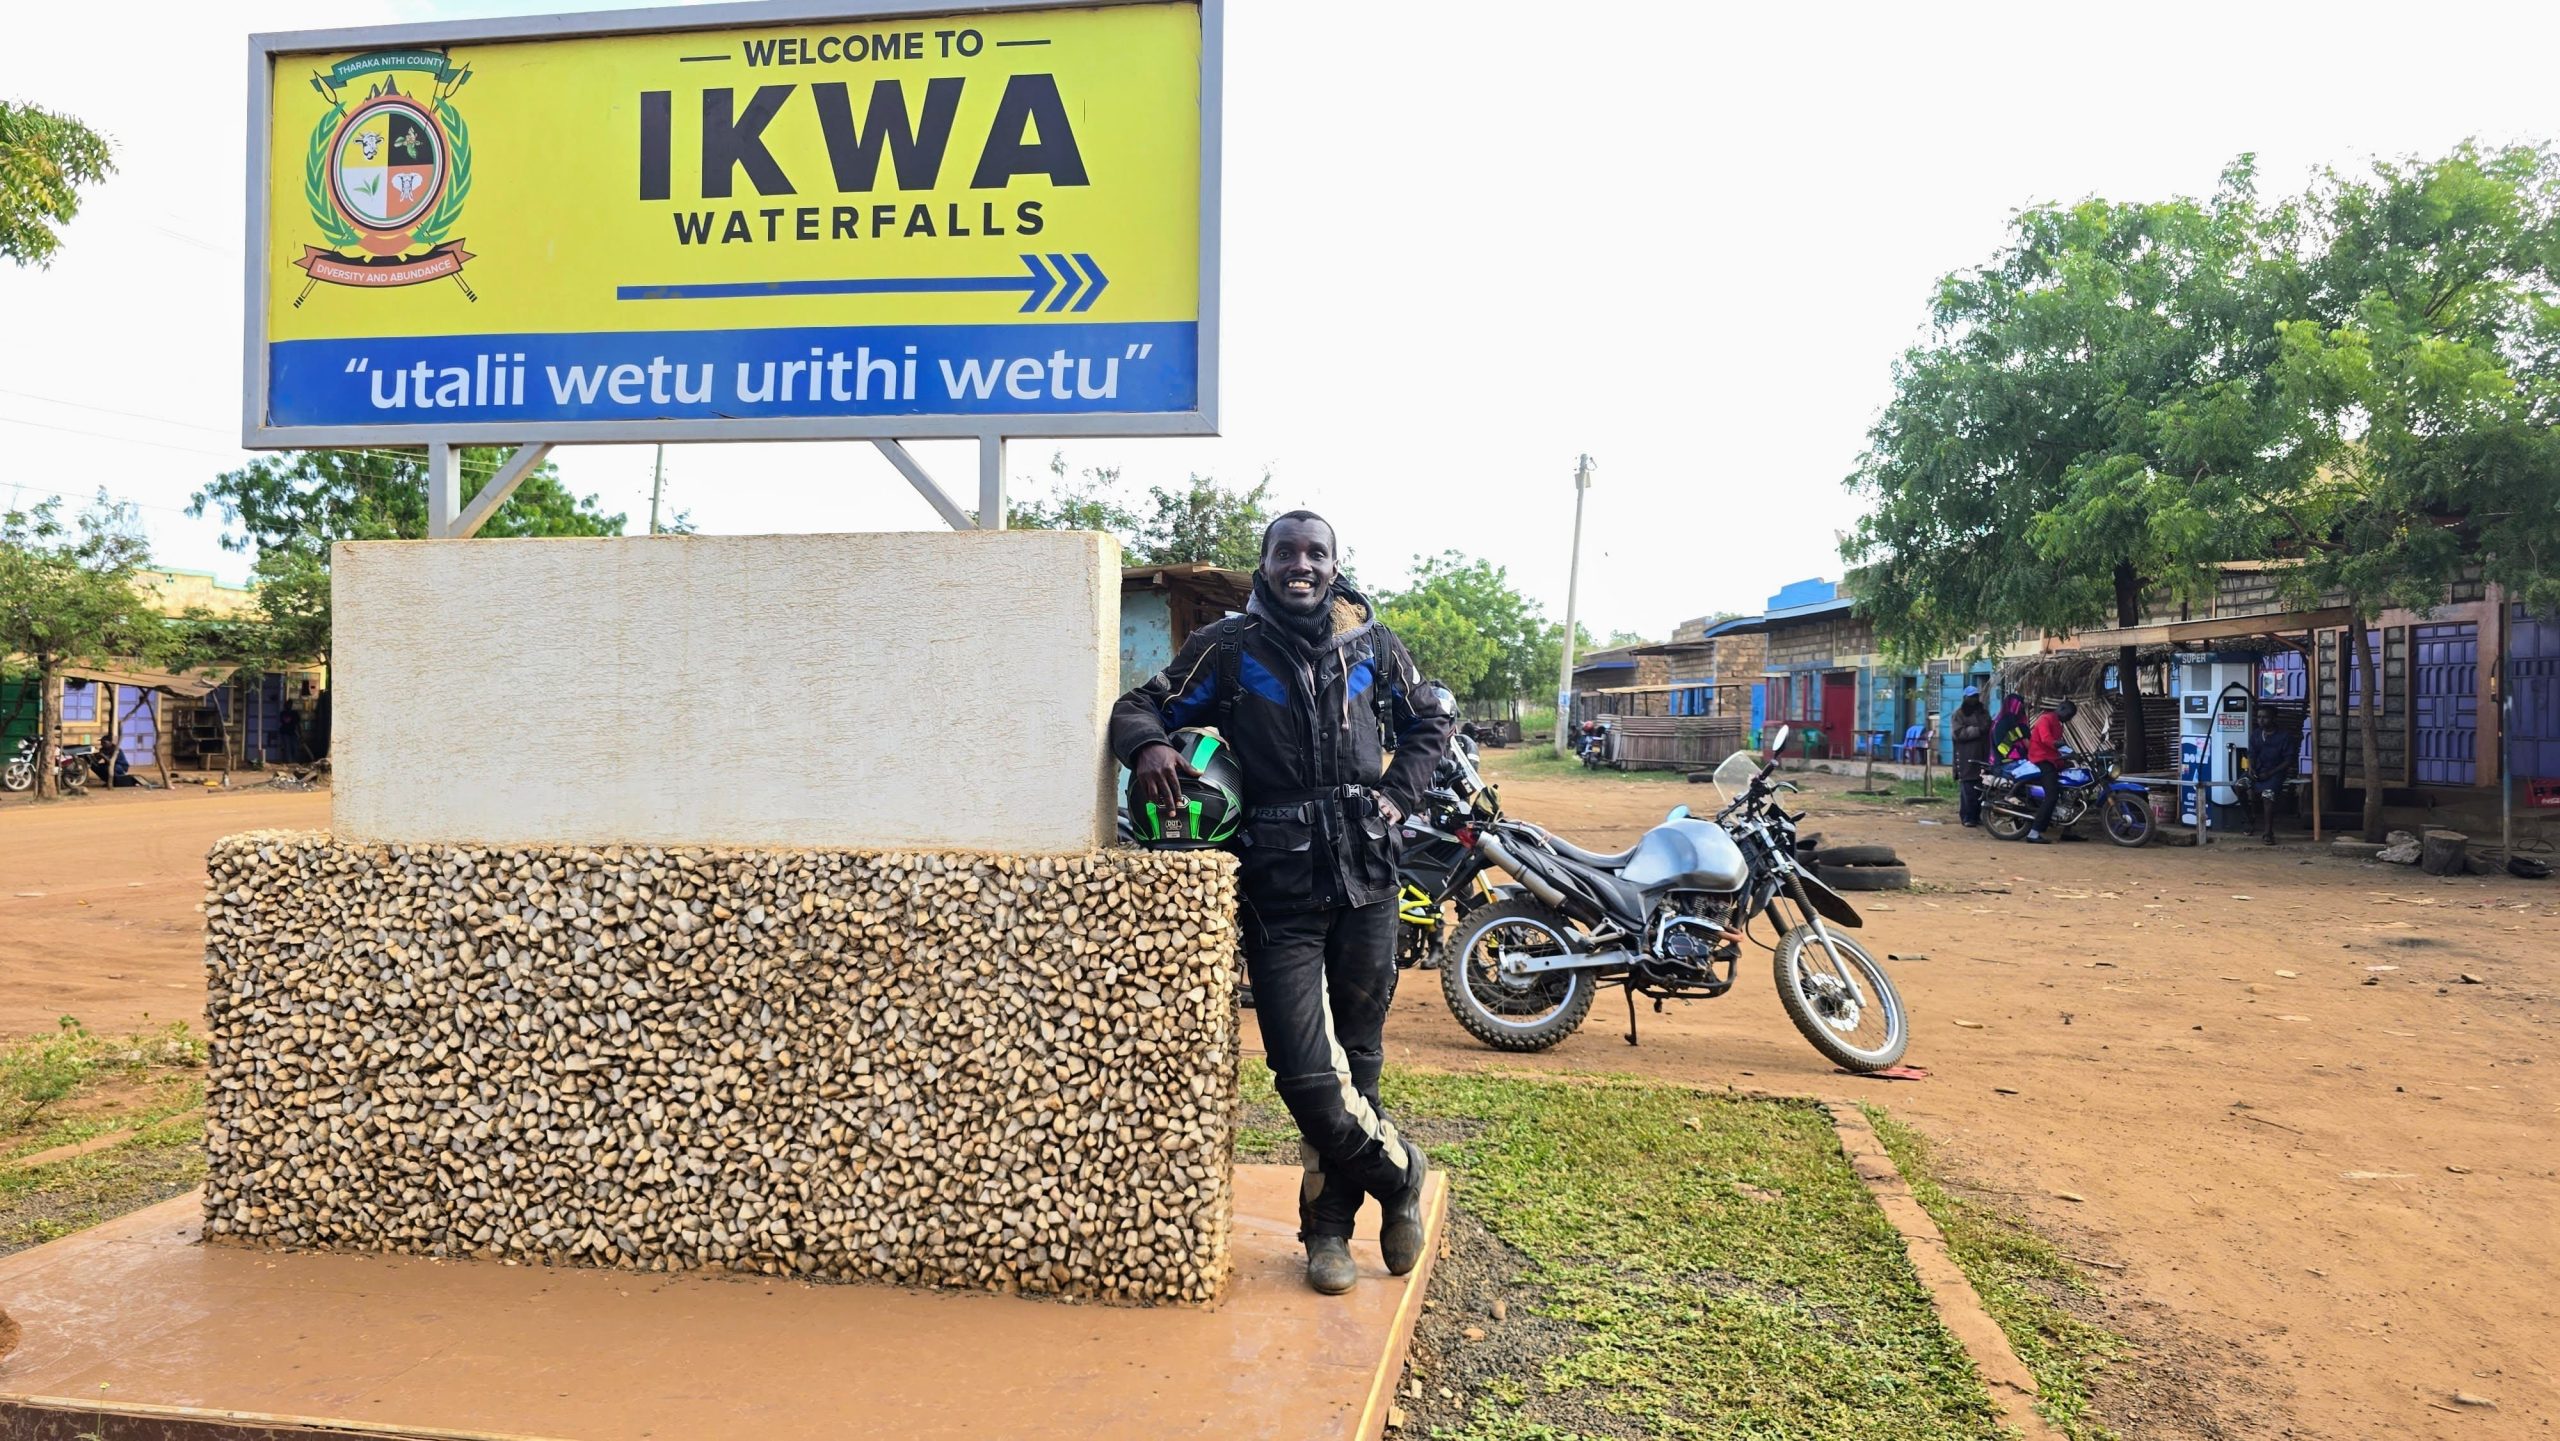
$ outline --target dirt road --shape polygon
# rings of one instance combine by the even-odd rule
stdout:
[[[21,795],[0,799],[0,1035],[17,1036],[53,1029],[59,1017],[72,1014],[95,1030],[124,1031],[181,1018],[201,1027],[204,992],[200,915],[206,850],[220,836],[250,829],[326,827],[328,795],[257,788],[233,791],[123,791],[41,804]]]
[[[1545,1056],[1506,1059],[1476,1045],[1447,1015],[1434,974],[1408,974],[1397,998],[1389,1054],[1415,1064],[1633,1073],[1700,1084],[1870,1100],[1921,1126],[1956,1168],[2084,1255],[2125,1267],[2110,1287],[2129,1316],[2166,1306],[2176,1324],[2152,1329],[2191,1383],[2208,1388],[2150,1435],[2551,1437],[2560,1386],[2560,1049],[2553,1046],[2560,978],[2560,883],[2433,879],[2412,869],[2341,862],[2305,846],[2218,845],[2207,849],[2003,845],[1955,826],[1951,806],[1876,808],[1841,795],[1852,782],[1815,776],[1809,825],[1831,839],[1897,846],[1921,889],[1859,900],[1909,1002],[1921,1082],[1860,1081],[1835,1073],[1788,1026],[1762,963],[1726,998],[1640,1015],[1642,1046],[1629,1048],[1619,997],[1604,994],[1581,1032]],[[1606,779],[1509,779],[1505,808],[1589,843],[1615,849],[1706,788]],[[2494,1410],[2455,1403],[2455,1391],[2497,1402]]]
[[[1582,1033],[1544,1057],[1496,1058],[1456,1028],[1429,973],[1406,977],[1389,1041],[1396,1058],[1428,1065],[1634,1073],[1711,1086],[1872,1100],[1922,1127],[1956,1167],[2084,1255],[2125,1267],[2108,1285],[2129,1319],[2166,1311],[2175,1323],[2133,1328],[2180,1383],[2201,1387],[2136,1435],[2550,1437],[2560,1408],[2560,1089],[2551,1082],[2560,966],[2560,884],[2433,879],[2410,870],[2344,863],[2302,847],[2122,850],[2100,843],[2042,848],[1999,845],[1953,826],[1946,807],[1877,809],[1842,797],[1847,782],[1814,777],[1816,825],[1831,837],[1899,846],[1923,888],[1866,902],[1871,948],[1890,954],[1914,1016],[1917,1083],[1858,1081],[1832,1072],[1786,1024],[1761,965],[1723,1000],[1641,1015],[1641,1048],[1623,1042],[1624,1009],[1605,996]],[[326,825],[326,795],[260,792],[114,795],[44,807],[0,801],[0,1034],[47,1030],[64,1013],[109,1030],[200,1014],[200,859],[213,838],[243,829]],[[1506,780],[1508,808],[1591,843],[1622,844],[1700,788],[1611,780]],[[2497,1402],[2495,1410],[2456,1405],[2456,1390]]]

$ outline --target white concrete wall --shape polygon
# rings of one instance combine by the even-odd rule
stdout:
[[[1104,726],[1118,688],[1118,544],[1106,535],[1062,532],[936,533],[341,543],[335,550],[334,829],[349,840],[758,845],[1075,852],[1110,842]]]

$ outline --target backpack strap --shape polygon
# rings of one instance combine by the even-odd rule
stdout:
[[[1394,719],[1394,698],[1391,686],[1400,682],[1401,677],[1392,677],[1387,673],[1388,651],[1375,640],[1379,630],[1375,630],[1363,640],[1373,672],[1371,697],[1382,749],[1393,750],[1398,737]]]
[[[1212,717],[1222,737],[1227,735],[1232,714],[1241,689],[1240,671],[1244,629],[1248,619],[1240,615],[1230,615],[1217,622],[1220,631],[1216,644],[1216,678]]]

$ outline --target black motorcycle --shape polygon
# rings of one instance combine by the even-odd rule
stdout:
[[[1619,984],[1627,997],[1629,1044],[1637,1043],[1635,997],[1691,1000],[1718,997],[1734,987],[1744,938],[1771,950],[1779,996],[1791,1020],[1817,1050],[1846,1070],[1868,1073],[1895,1065],[1908,1045],[1907,1019],[1897,991],[1878,961],[1824,922],[1855,928],[1863,923],[1852,905],[1797,862],[1797,816],[1775,804],[1774,763],[1737,751],[1713,776],[1726,805],[1713,822],[1696,819],[1682,805],[1627,851],[1593,853],[1525,822],[1499,817],[1464,831],[1479,858],[1512,876],[1524,892],[1478,908],[1459,922],[1441,958],[1443,997],[1462,1026],[1490,1047],[1519,1053],[1549,1049],[1580,1027],[1601,984]],[[1764,913],[1777,934],[1773,945],[1753,932]],[[1767,754],[1781,754],[1790,731],[1781,726]]]
[[[1461,920],[1480,907],[1501,899],[1504,891],[1485,876],[1486,865],[1473,844],[1473,828],[1502,819],[1498,795],[1477,770],[1478,753],[1471,737],[1460,735],[1435,769],[1423,811],[1401,822],[1399,925],[1394,964],[1399,970],[1436,968],[1452,904]]]

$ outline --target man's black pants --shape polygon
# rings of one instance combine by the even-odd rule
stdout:
[[[1392,900],[1361,907],[1271,914],[1243,905],[1244,942],[1257,1019],[1276,1090],[1301,1133],[1301,1236],[1349,1236],[1365,1194],[1391,1200],[1407,1188],[1407,1145],[1381,1109],[1377,1089],[1383,1062],[1383,1029],[1395,981],[1392,950],[1398,909]]]
[[[1959,792],[1959,819],[1962,826],[1973,826],[1980,822],[1984,789],[1983,784],[1983,762],[1961,759],[1957,764]]]
[[[2030,827],[2031,833],[2041,836],[2045,833],[2054,816],[2061,789],[2060,779],[2061,767],[2055,762],[2041,762],[2039,766],[2040,782],[2043,792]]]

